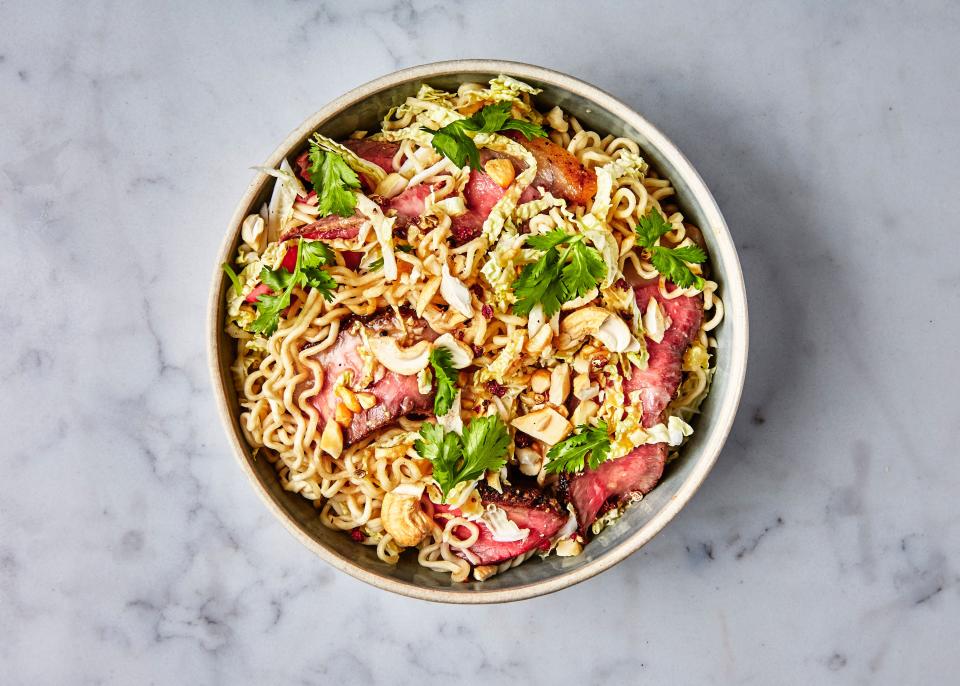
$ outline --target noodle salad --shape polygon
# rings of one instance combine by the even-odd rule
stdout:
[[[537,555],[577,556],[589,540],[657,484],[666,466],[693,432],[691,422],[710,387],[716,343],[710,333],[724,317],[716,283],[710,279],[702,236],[673,206],[673,187],[648,167],[635,141],[591,131],[560,108],[537,109],[538,88],[501,75],[487,84],[464,83],[453,93],[426,86],[386,113],[378,131],[358,131],[338,142],[315,132],[300,156],[263,171],[275,178],[270,202],[243,220],[235,261],[222,267],[229,277],[226,330],[237,341],[233,372],[246,440],[275,466],[282,486],[315,503],[321,523],[375,549],[381,561],[394,565],[409,547],[423,567],[450,574],[453,581],[483,580]]]

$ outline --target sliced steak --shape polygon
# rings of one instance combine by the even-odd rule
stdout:
[[[682,376],[681,367],[683,355],[698,332],[702,322],[703,310],[702,296],[667,299],[660,294],[657,283],[635,287],[635,294],[639,307],[645,312],[651,296],[658,302],[671,323],[660,343],[646,339],[649,356],[647,368],[643,370],[633,367],[631,380],[624,380],[624,394],[629,397],[630,392],[639,390],[643,409],[643,421],[645,428],[661,422],[661,414],[676,392]]]
[[[381,206],[386,214],[397,217],[395,226],[399,228],[405,228],[411,224],[416,224],[424,212],[426,199],[432,191],[432,187],[426,184],[421,184],[409,188],[393,198],[381,200]]]
[[[288,231],[281,236],[281,241],[302,237],[309,240],[353,239],[357,237],[360,229],[366,218],[358,214],[345,218],[335,214],[320,219],[314,222],[297,227]]]
[[[607,501],[614,497],[620,498],[630,493],[638,493],[645,494],[652,490],[662,475],[668,449],[666,444],[647,444],[637,448],[623,457],[602,463],[597,470],[588,470],[575,476],[570,483],[568,493],[577,513],[577,519],[581,535],[585,536],[600,510]]]
[[[655,298],[672,322],[660,343],[646,339],[649,356],[647,369],[643,370],[633,366],[631,379],[624,381],[623,386],[626,397],[634,391],[639,391],[643,409],[643,423],[646,428],[663,421],[663,411],[675,395],[682,376],[682,356],[699,330],[702,320],[702,296],[667,299],[661,296],[656,283],[635,287],[635,294],[640,307],[645,311],[650,298]],[[574,476],[570,483],[568,493],[576,511],[581,534],[585,534],[596,518],[598,511],[611,499],[620,500],[632,493],[646,494],[656,485],[662,475],[668,451],[667,444],[647,444],[637,448],[623,457],[603,463],[597,470],[587,470]]]
[[[502,542],[494,540],[492,532],[482,521],[475,522],[479,529],[478,540],[467,550],[479,560],[478,564],[497,564],[536,549],[548,550],[552,538],[560,529],[567,519],[558,502],[536,487],[526,488],[505,486],[503,495],[481,482],[477,489],[483,505],[494,504],[504,510],[508,518],[520,528],[529,530],[527,537],[520,541]],[[435,512],[459,515],[460,511],[443,505],[434,505]],[[437,517],[437,522],[441,527],[445,525],[444,517]],[[466,531],[454,531],[458,536],[466,536]]]
[[[372,382],[362,390],[374,395],[378,401],[372,408],[353,415],[352,424],[344,431],[344,443],[349,444],[360,440],[376,430],[409,413],[432,411],[433,404],[432,395],[420,393],[415,375],[402,375],[386,370],[382,377]],[[321,427],[333,418],[337,403],[341,403],[334,390],[338,380],[344,372],[351,371],[354,385],[361,380],[364,366],[358,347],[363,343],[359,330],[361,322],[357,322],[341,331],[334,345],[313,356],[324,367],[323,384],[320,392],[310,400],[321,415]],[[436,338],[436,334],[425,322],[414,317],[405,317],[406,334],[402,333],[394,313],[387,313],[361,323],[377,335],[395,336],[402,345],[412,345],[416,340]]]
[[[382,168],[385,172],[390,173],[394,172],[393,159],[400,147],[400,143],[384,141],[376,141],[364,139],[350,139],[342,142],[343,146],[354,152],[357,156]]]
[[[595,172],[583,166],[574,155],[547,138],[538,138],[528,139],[518,132],[507,134],[528,150],[535,158],[537,165],[537,174],[531,185],[534,188],[542,187],[557,197],[561,197],[576,205],[586,206],[592,199],[597,190],[597,180]]]
[[[452,218],[451,232],[455,243],[461,245],[479,236],[484,222],[497,202],[502,198],[505,192],[489,175],[482,171],[476,170],[471,170],[470,177],[464,188],[464,199],[468,210],[465,214]]]

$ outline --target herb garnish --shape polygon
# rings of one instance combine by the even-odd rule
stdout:
[[[641,217],[635,230],[637,235],[637,243],[649,253],[651,263],[656,270],[668,280],[683,288],[693,286],[699,290],[703,290],[704,284],[702,277],[694,274],[686,263],[700,264],[706,260],[706,254],[699,246],[691,245],[674,248],[669,248],[655,244],[660,237],[672,230],[672,225],[666,221],[659,211],[654,209],[648,215]]]
[[[434,412],[439,417],[448,413],[456,396],[456,381],[459,375],[453,365],[451,353],[446,347],[435,347],[430,354],[429,360],[433,370],[436,391],[434,405]]]
[[[581,472],[587,465],[592,469],[596,469],[609,457],[610,443],[606,422],[600,421],[597,427],[592,427],[588,425],[578,425],[576,434],[571,436],[552,447],[547,454],[548,461],[545,466],[545,471],[552,473],[565,472]]]
[[[356,196],[351,189],[360,189],[360,181],[355,171],[351,169],[341,155],[322,149],[318,140],[311,141],[308,158],[310,165],[307,172],[317,194],[318,206],[321,216],[327,216],[335,213],[343,217],[349,217],[354,214],[356,205]]]
[[[525,265],[518,279],[514,282],[513,287],[517,300],[513,307],[515,314],[527,315],[536,304],[542,304],[545,317],[552,317],[560,308],[561,304],[585,295],[606,277],[607,269],[599,252],[585,243],[583,236],[570,235],[558,228],[546,234],[533,236],[527,239],[527,246],[545,252],[535,263]],[[562,254],[557,248],[562,245],[566,246]]]
[[[331,301],[338,284],[327,272],[319,267],[334,262],[334,253],[323,241],[306,241],[300,237],[297,246],[297,259],[292,273],[281,267],[275,270],[264,267],[260,275],[260,281],[271,288],[273,294],[261,294],[257,300],[257,317],[250,327],[253,332],[268,336],[276,331],[282,311],[289,307],[293,288],[298,285],[318,289],[326,300]]]
[[[438,424],[424,423],[420,430],[420,438],[413,447],[421,457],[433,463],[433,476],[440,488],[444,499],[458,483],[480,479],[488,470],[497,471],[506,463],[506,451],[510,440],[507,427],[497,415],[473,418],[464,429],[462,437],[454,432],[447,432]]]
[[[481,167],[478,148],[468,132],[479,133],[493,133],[509,130],[519,131],[528,139],[536,137],[545,137],[546,133],[541,126],[511,117],[512,102],[503,101],[495,104],[486,106],[468,118],[457,120],[436,131],[429,129],[424,130],[433,133],[432,145],[436,151],[447,157],[461,168],[469,162],[470,168],[477,169]]]

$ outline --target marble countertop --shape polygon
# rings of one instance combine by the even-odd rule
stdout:
[[[945,683],[957,679],[960,605],[960,463],[954,443],[960,424],[955,346],[960,334],[957,164],[960,154],[957,6],[919,3],[820,10],[813,5],[553,3],[236,3],[56,2],[4,3],[0,47],[0,233],[5,247],[3,319],[9,328],[0,365],[0,413],[7,436],[0,451],[0,673],[5,684],[779,683]],[[474,55],[530,61],[576,75],[622,97],[665,131],[696,165],[719,200],[741,252],[752,314],[751,360],[741,410],[727,447],[700,493],[666,530],[636,555],[599,577],[550,597],[499,607],[441,607],[380,592],[327,567],[272,519],[234,462],[215,412],[207,375],[204,326],[208,282],[225,223],[257,164],[299,123],[332,97],[383,73],[418,63]]]

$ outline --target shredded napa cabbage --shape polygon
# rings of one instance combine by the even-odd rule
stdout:
[[[248,253],[248,262],[238,275],[242,288],[239,295],[232,286],[227,290],[227,306],[228,320],[245,331],[250,332],[250,327],[257,316],[253,305],[246,302],[246,298],[250,293],[260,282],[260,274],[264,268],[277,269],[282,261],[287,249],[285,245],[280,243],[270,243],[261,256],[252,252]]]
[[[272,243],[278,240],[285,231],[294,215],[294,204],[299,195],[306,195],[306,191],[287,160],[283,159],[278,170],[264,167],[255,167],[255,169],[276,178],[276,180],[268,207],[267,226],[267,244]]]
[[[614,435],[611,439],[611,450],[609,460],[624,456],[640,445],[661,443],[665,443],[672,447],[680,446],[686,437],[692,435],[693,431],[692,427],[679,417],[671,415],[666,421],[647,428],[642,426],[642,406],[638,398],[632,398],[621,421],[615,427]]]
[[[538,260],[539,251],[522,247],[527,236],[511,231],[503,236],[493,248],[488,259],[481,268],[481,272],[493,292],[493,305],[501,311],[505,311],[509,305],[516,301],[512,288],[512,284],[517,277],[517,269],[523,265]]]
[[[616,152],[616,157],[610,162],[595,169],[597,177],[597,189],[591,209],[591,214],[601,222],[605,222],[611,208],[613,185],[622,185],[626,182],[642,182],[648,167],[647,163],[639,156],[625,149]]]
[[[376,187],[388,176],[385,171],[377,165],[361,158],[348,148],[333,140],[318,133],[314,133],[313,140],[322,150],[340,155],[349,167],[354,171],[371,179]]]
[[[475,373],[475,383],[482,383],[491,380],[503,383],[508,372],[521,359],[523,347],[526,341],[526,332],[516,332],[492,362],[485,368]],[[494,398],[502,402],[504,398]]]
[[[381,254],[383,261],[383,272],[385,280],[390,281],[396,280],[398,273],[393,237],[393,226],[396,221],[395,217],[386,217],[380,207],[366,196],[362,194],[357,194],[357,210],[370,221],[380,246]]]
[[[646,369],[649,355],[646,346],[645,331],[643,323],[643,313],[636,300],[633,288],[621,288],[614,284],[606,288],[601,289],[601,293],[604,304],[609,309],[627,315],[631,332],[640,345],[639,351],[627,353],[626,358],[640,369]]]
[[[525,540],[529,535],[529,529],[521,529],[516,523],[509,519],[506,512],[502,509],[493,504],[489,504],[481,518],[484,523],[489,528],[493,540],[499,542],[512,542]]]

